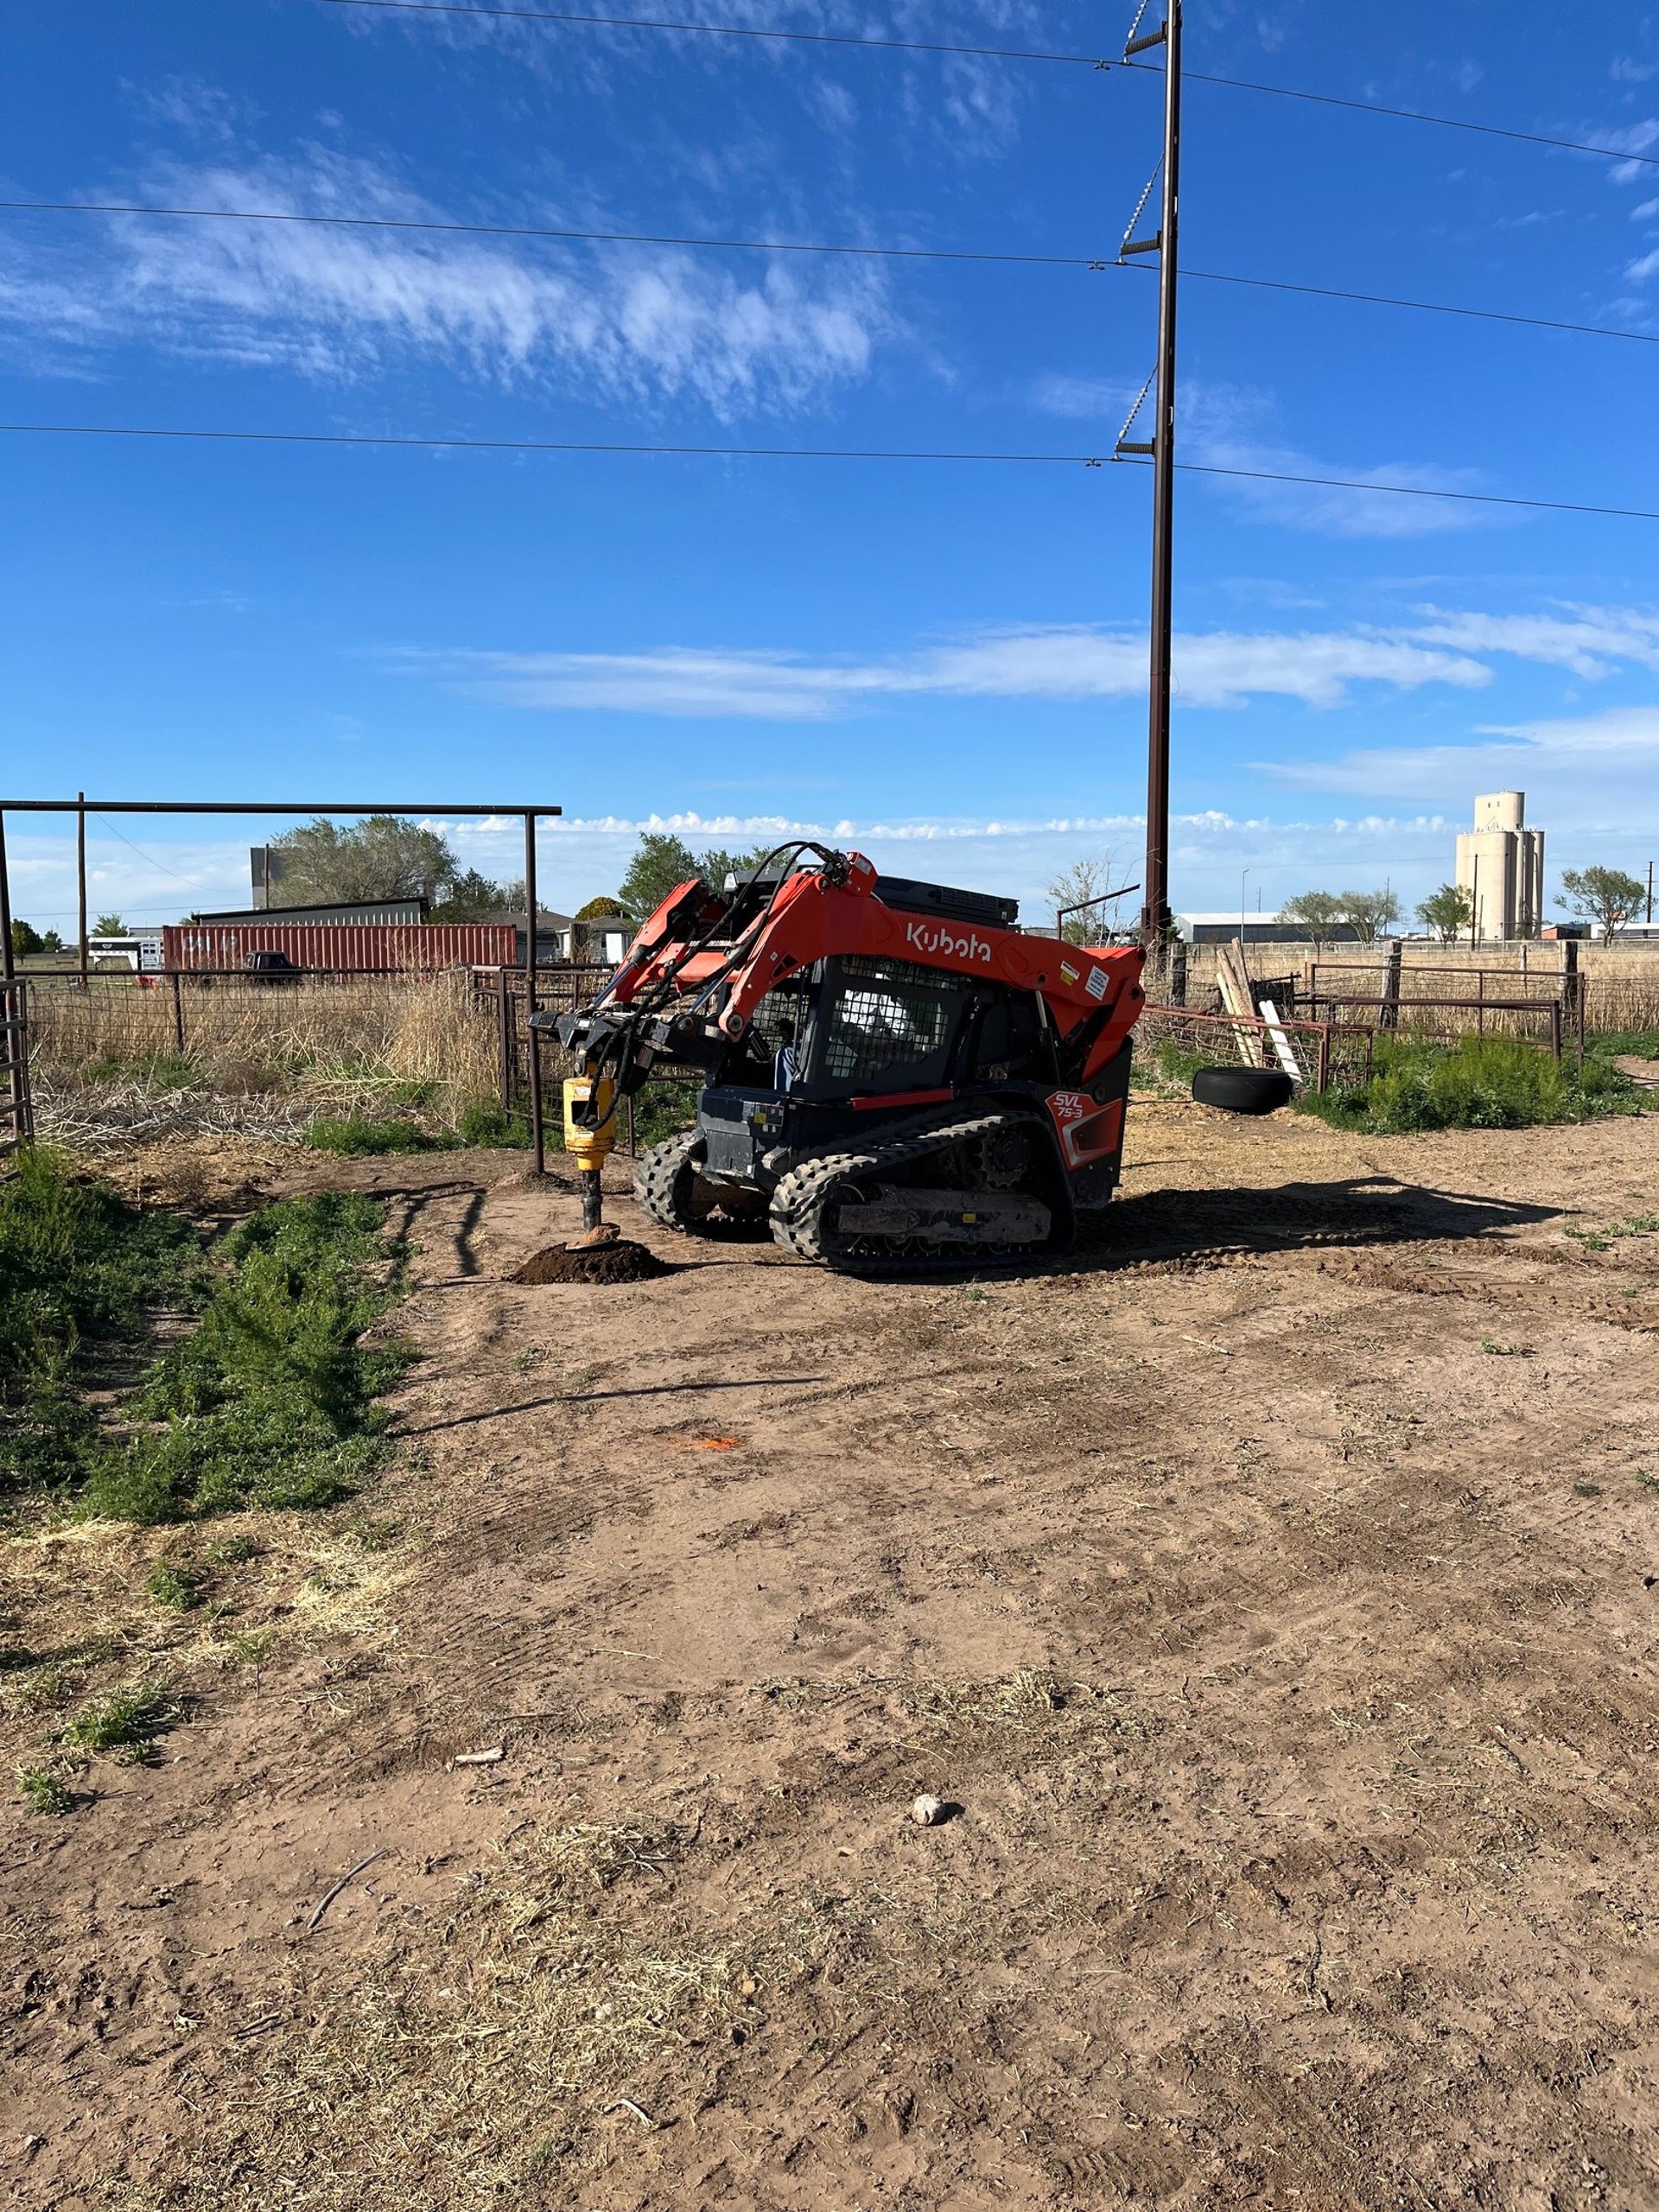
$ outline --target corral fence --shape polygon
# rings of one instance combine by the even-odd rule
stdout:
[[[34,1132],[29,1064],[29,982],[19,980],[0,983],[0,1170],[18,1147],[30,1139]]]
[[[1300,1085],[1317,1091],[1361,1085],[1370,1078],[1375,1033],[1370,1027],[1310,1020],[1277,1014],[1278,1002],[1263,992],[1276,1012],[1249,1018],[1216,1011],[1148,1003],[1134,1033],[1137,1049],[1143,1056],[1160,1058],[1160,1048],[1168,1048],[1185,1060],[1282,1071]]]
[[[1308,961],[1290,1002],[1313,1020],[1352,1023],[1363,1016],[1378,1031],[1402,1031],[1441,1039],[1492,1033],[1519,1035],[1548,1046],[1558,1062],[1569,1038],[1582,1065],[1586,1001],[1576,964],[1541,973],[1471,964],[1410,963],[1397,956],[1376,963]]]

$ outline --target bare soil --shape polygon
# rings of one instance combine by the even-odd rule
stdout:
[[[684,1244],[615,1203],[613,1215],[672,1271],[633,1286],[521,1285],[513,1272],[580,1225],[574,1192],[527,1184],[510,1157],[344,1164],[247,1151],[190,1169],[204,1213],[323,1181],[385,1190],[420,1249],[400,1323],[423,1353],[396,1402],[397,1461],[353,1508],[156,1532],[71,1525],[18,1538],[6,1552],[7,1756],[36,1764],[64,1713],[112,1683],[166,1675],[174,1708],[148,1764],[94,1756],[63,1818],[3,1808],[5,2042],[0,2155],[13,2203],[33,2208],[587,2208],[588,2212],[1055,2206],[1618,2209],[1659,2204],[1654,1968],[1659,1443],[1659,1116],[1579,1128],[1382,1141],[1137,1102],[1126,1190],[1096,1249],[1026,1276],[893,1286],[824,1275],[755,1243]],[[162,1556],[207,1576],[204,1605],[169,1614],[143,1586]],[[123,1171],[164,1189],[168,1161],[133,1156]],[[908,1818],[921,1791],[952,1809],[928,1828]]]

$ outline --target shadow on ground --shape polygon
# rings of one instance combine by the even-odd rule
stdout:
[[[1485,1237],[1556,1218],[1560,1209],[1397,1183],[1386,1177],[1359,1177],[1324,1183],[1298,1182],[1273,1186],[1166,1189],[1121,1198],[1086,1227],[1077,1253],[1062,1265],[1069,1271],[1092,1271],[1150,1260],[1249,1250],[1271,1252],[1327,1246],[1399,1243]]]

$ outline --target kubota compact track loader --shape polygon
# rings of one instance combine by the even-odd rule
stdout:
[[[1083,948],[1017,931],[1014,901],[878,874],[866,857],[803,843],[785,848],[722,891],[693,880],[664,899],[599,997],[579,1013],[533,1017],[579,1058],[583,1073],[565,1086],[567,1141],[583,1172],[586,1225],[599,1222],[599,1165],[613,1145],[617,1103],[656,1069],[690,1066],[706,1072],[695,1128],[643,1155],[635,1195],[653,1219],[676,1230],[709,1235],[764,1221],[783,1249],[846,1272],[919,1273],[1065,1251],[1082,1214],[1105,1206],[1119,1178],[1133,1027],[1143,1004],[1140,947]]]

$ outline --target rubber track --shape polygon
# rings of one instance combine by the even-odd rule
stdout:
[[[677,1135],[650,1148],[639,1160],[635,1170],[634,1192],[636,1201],[652,1219],[664,1227],[684,1234],[693,1233],[693,1224],[679,1213],[675,1205],[675,1190],[682,1170],[687,1166],[696,1136],[695,1130]]]
[[[861,1178],[916,1160],[1004,1127],[1039,1126],[1033,1116],[992,1112],[956,1119],[931,1116],[857,1151],[825,1149],[803,1159],[781,1179],[772,1193],[769,1217],[773,1238],[781,1249],[811,1262],[850,1273],[923,1274],[958,1271],[976,1262],[973,1247],[941,1247],[938,1254],[879,1255],[845,1259],[826,1255],[823,1239],[824,1205],[831,1186],[843,1176]],[[1032,1256],[1028,1248],[1005,1255],[988,1252],[978,1256],[979,1265]]]

